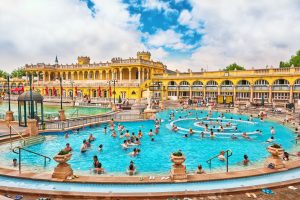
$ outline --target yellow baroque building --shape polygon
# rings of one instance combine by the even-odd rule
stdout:
[[[136,58],[130,58],[126,59],[118,58],[113,58],[111,62],[97,63],[90,63],[90,57],[78,57],[76,64],[62,65],[57,62],[53,65],[48,64],[26,65],[25,69],[27,76],[31,73],[37,74],[36,81],[34,81],[34,88],[39,91],[45,96],[60,96],[60,83],[57,78],[62,77],[63,93],[63,97],[71,97],[73,96],[77,98],[85,97],[96,98],[111,98],[114,96],[117,98],[137,99],[141,98],[143,89],[142,85],[148,80],[151,80],[155,74],[163,74],[167,68],[160,62],[155,62],[151,60],[151,54],[148,52],[138,52]]]
[[[50,97],[60,96],[60,84],[57,78],[61,77],[63,86],[63,97],[80,99],[85,96],[95,100],[103,98],[114,98],[139,99],[150,93],[143,93],[149,89],[153,92],[153,96],[159,99],[205,99],[211,101],[216,101],[218,96],[231,96],[234,101],[244,102],[248,101],[253,102],[261,102],[262,98],[267,103],[281,103],[294,102],[300,98],[300,68],[295,67],[287,68],[273,68],[255,69],[240,71],[207,71],[193,72],[190,70],[185,73],[168,70],[164,63],[152,61],[150,52],[138,52],[136,58],[121,59],[123,58],[113,58],[110,62],[90,63],[90,57],[78,57],[76,64],[58,64],[57,59],[55,64],[46,64],[42,63],[34,65],[25,65],[25,69],[27,76],[31,73],[35,74],[34,83],[34,90],[39,91],[42,95]],[[23,84],[23,82],[15,81],[15,84]],[[112,80],[116,80],[115,87]],[[25,91],[29,89],[27,84]]]

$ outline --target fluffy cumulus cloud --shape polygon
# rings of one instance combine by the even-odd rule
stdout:
[[[182,34],[178,33],[171,29],[165,30],[166,31],[159,29],[155,34],[149,35],[149,33],[146,37],[147,43],[150,47],[155,47],[157,48],[162,47],[175,50],[182,51],[186,51],[194,47],[192,46],[194,45],[189,45],[185,44],[182,38],[183,36]]]
[[[278,66],[279,60],[286,60],[300,48],[300,0],[255,0],[249,1],[223,0],[174,0],[170,1],[164,0],[93,0],[93,9],[89,8],[85,2],[81,0],[1,0],[0,5],[0,68],[6,70],[10,70],[28,63],[36,63],[40,62],[53,63],[57,54],[61,63],[70,63],[75,62],[77,56],[82,55],[90,56],[93,61],[106,61],[114,56],[127,57],[133,57],[138,50],[151,50],[154,60],[161,60],[172,69],[185,69],[190,68],[194,71],[199,71],[202,67],[209,70],[216,70],[234,62],[249,67],[263,67],[267,65]],[[150,26],[149,30],[143,26]]]
[[[199,42],[201,46],[185,61],[169,60],[172,65],[177,66],[181,64],[196,70],[202,67],[215,70],[223,67],[231,63],[236,62],[249,68],[254,67],[264,67],[268,65],[278,66],[280,60],[286,60],[300,48],[300,2],[297,0],[289,0],[291,1],[279,0],[275,1],[269,0],[238,1],[234,0],[221,1],[213,0],[189,0],[192,6],[192,10],[183,10],[178,19],[178,23],[204,35]]]
[[[24,65],[26,63],[36,63],[40,62],[53,63],[56,55],[58,55],[59,61],[63,63],[74,63],[78,55],[86,55],[91,57],[92,61],[105,61],[110,58],[121,55],[125,57],[133,56],[137,51],[145,48],[140,41],[141,34],[138,30],[140,16],[130,14],[125,4],[119,0],[94,0],[94,6],[95,14],[87,7],[86,3],[81,1],[59,0],[25,0],[21,1],[17,0],[0,1],[0,63],[1,69],[8,70]]]

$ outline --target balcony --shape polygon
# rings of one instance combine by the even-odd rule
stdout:
[[[290,90],[290,86],[288,85],[273,85],[272,88],[273,91],[289,91]]]
[[[179,86],[179,90],[182,91],[189,91],[190,86]]]
[[[169,85],[168,88],[169,91],[176,91],[177,90],[177,86],[173,85]]]
[[[221,86],[221,91],[233,91],[233,86]]]
[[[236,85],[236,90],[239,91],[250,91],[250,86],[238,85],[237,87]]]
[[[296,91],[300,91],[300,85],[294,85],[294,90]]]
[[[202,91],[203,90],[203,86],[192,86],[192,90]]]
[[[217,91],[218,90],[218,86],[206,86],[206,91]]]
[[[267,85],[255,85],[254,87],[254,91],[268,91],[269,90],[269,86]]]

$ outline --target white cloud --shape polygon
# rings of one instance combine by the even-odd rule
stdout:
[[[177,11],[171,8],[169,2],[167,2],[160,0],[142,0],[142,7],[143,7],[147,10],[155,10],[160,11],[165,13],[163,14],[168,14],[172,13],[177,12]]]
[[[252,67],[263,67],[267,65],[278,66],[280,60],[286,60],[300,48],[300,5],[298,0],[279,0],[275,1],[269,0],[238,1],[234,0],[221,1],[205,0],[190,0],[192,7],[192,11],[183,10],[178,19],[179,23],[201,33],[204,33],[201,43],[202,46],[193,53],[190,58],[184,61],[185,65],[198,70],[202,66],[212,69],[218,69],[234,62],[244,65],[249,68]],[[200,28],[204,22],[204,29]],[[176,65],[172,60],[169,63]]]
[[[195,46],[191,45],[185,44],[182,38],[183,35],[174,31],[173,29],[163,30],[159,29],[161,30],[156,31],[156,33],[152,35],[147,35],[146,38],[147,40],[147,44],[152,47],[164,47],[169,48],[175,50],[182,51],[186,51],[194,47]]]
[[[138,30],[139,20],[139,15],[130,15],[125,4],[118,0],[94,0],[96,12],[95,17],[91,17],[91,12],[87,7],[85,3],[80,1],[58,0],[24,0],[22,1],[14,0],[8,1],[0,1],[0,63],[1,69],[7,70],[11,70],[16,67],[23,66],[27,63],[36,63],[40,62],[53,63],[56,55],[61,63],[74,63],[78,55],[86,55],[91,57],[92,61],[105,61],[115,56],[129,57],[136,54],[137,50],[144,49],[144,45],[140,43],[141,34]]]

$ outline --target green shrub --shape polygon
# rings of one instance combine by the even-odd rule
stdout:
[[[173,152],[173,155],[176,156],[183,156],[183,155],[181,151],[176,151],[178,152]]]
[[[271,147],[279,149],[280,147],[281,149],[281,146],[275,143],[272,145],[271,146]]]
[[[69,153],[69,151],[62,150],[57,154],[60,155],[65,155]]]

